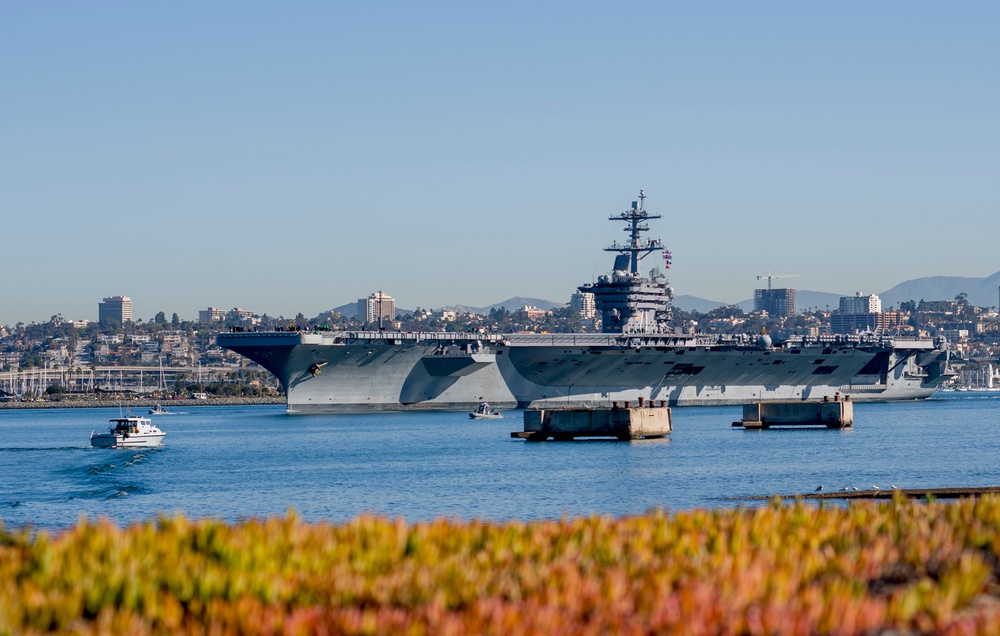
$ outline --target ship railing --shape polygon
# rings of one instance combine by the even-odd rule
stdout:
[[[510,334],[461,332],[335,331],[304,332],[263,332],[223,334],[219,336],[247,337],[276,336],[319,338],[323,341],[364,340],[378,340],[443,343],[460,343],[479,342],[495,344],[502,343],[514,346],[522,346],[543,344],[558,345],[629,347],[651,346],[672,347],[757,346],[760,334],[682,334],[634,332],[630,333],[590,333]],[[844,347],[876,347],[886,349],[926,349],[947,347],[947,341],[941,337],[933,338],[870,333],[859,334],[806,336],[794,335],[774,344],[778,347],[793,348],[805,346]]]
[[[627,334],[510,334],[504,337],[504,343],[511,346],[529,346],[543,344],[551,345],[629,347],[672,346],[713,346],[721,343],[718,336],[703,336],[684,334],[656,334],[639,332]]]
[[[355,332],[347,332],[346,338],[356,340],[390,340],[424,342],[448,342],[446,343],[484,341],[494,343],[501,340],[505,337],[500,334],[485,334],[465,332],[398,332],[376,331],[357,331]]]

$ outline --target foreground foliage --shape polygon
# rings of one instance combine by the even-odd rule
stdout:
[[[364,516],[342,525],[307,524],[293,516],[235,524],[170,517],[121,529],[108,521],[83,522],[61,534],[0,531],[0,633],[268,633],[548,634],[612,633],[757,634],[870,634],[892,629],[902,633],[999,634],[1000,498],[988,497],[949,504],[904,501],[821,508],[801,502],[755,509],[660,512],[619,519],[596,517],[522,523],[436,521],[416,524]]]

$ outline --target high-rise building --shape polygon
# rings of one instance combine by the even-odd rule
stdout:
[[[897,311],[887,312],[882,312],[881,301],[877,295],[863,295],[858,291],[854,296],[840,297],[839,311],[830,314],[831,332],[839,334],[846,334],[884,331],[899,328],[905,321],[902,312]]]
[[[844,314],[858,314],[881,313],[881,301],[878,295],[863,295],[857,291],[854,297],[841,297],[839,304],[840,312]]]
[[[594,294],[589,292],[576,292],[571,295],[570,303],[572,308],[576,311],[579,318],[587,320],[592,319],[596,316],[596,306]]]
[[[373,293],[367,298],[358,299],[358,318],[365,323],[378,323],[381,321],[390,321],[395,320],[395,302],[393,298],[383,292],[379,291]]]
[[[754,312],[766,311],[769,316],[780,317],[792,316],[796,314],[796,289],[756,289],[754,293]]]
[[[225,311],[215,307],[210,307],[206,310],[199,310],[199,324],[209,324],[215,322],[219,322],[223,321],[226,315]]]
[[[104,298],[103,302],[99,303],[99,314],[98,319],[99,323],[122,325],[133,321],[133,307],[131,299],[125,296],[114,296],[112,297]]]

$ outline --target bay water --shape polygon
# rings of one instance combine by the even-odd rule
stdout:
[[[920,488],[1000,485],[1000,393],[948,393],[920,402],[855,404],[855,427],[842,430],[816,428],[745,430],[731,426],[743,413],[737,406],[673,408],[674,431],[668,439],[625,442],[598,440],[535,443],[509,437],[523,428],[520,410],[505,411],[505,419],[474,421],[465,413],[435,412],[346,415],[288,415],[283,406],[191,406],[152,418],[167,433],[163,447],[137,450],[95,449],[88,443],[91,430],[104,430],[120,410],[87,408],[0,410],[0,520],[8,529],[25,527],[59,530],[76,524],[80,517],[106,517],[122,525],[180,512],[191,518],[216,518],[229,521],[286,514],[291,508],[306,521],[343,522],[366,512],[413,522],[443,517],[454,519],[527,520],[598,514],[623,516],[658,508],[673,510],[756,505],[738,498],[762,495],[808,493],[822,484],[827,491],[848,488]]]

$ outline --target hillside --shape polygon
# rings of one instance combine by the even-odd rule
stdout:
[[[898,307],[901,302],[912,300],[951,300],[961,293],[968,293],[968,300],[972,305],[987,306],[996,306],[998,302],[998,289],[1000,285],[1000,271],[990,276],[983,278],[948,276],[925,277],[906,281],[879,294],[884,308]],[[526,305],[532,305],[547,310],[566,306],[566,304],[538,298],[524,297],[514,297],[483,307],[458,304],[435,308],[483,315],[487,315],[493,309],[503,307],[512,312]],[[802,290],[797,290],[797,305],[800,311],[810,309],[838,309],[840,297],[848,294]],[[696,311],[705,313],[730,303],[705,299],[689,295],[680,295],[675,298],[674,306],[684,311]],[[347,317],[357,316],[357,302],[334,307],[331,311],[338,312]],[[745,299],[734,304],[748,312],[753,310],[753,299]],[[397,315],[412,313],[412,309],[397,308]]]
[[[938,276],[919,278],[903,282],[880,294],[884,307],[891,305],[898,306],[900,302],[911,300],[951,300],[961,293],[968,293],[968,302],[973,305],[984,306],[996,306],[998,302],[998,286],[1000,286],[1000,271],[988,277],[980,278],[949,276]]]

